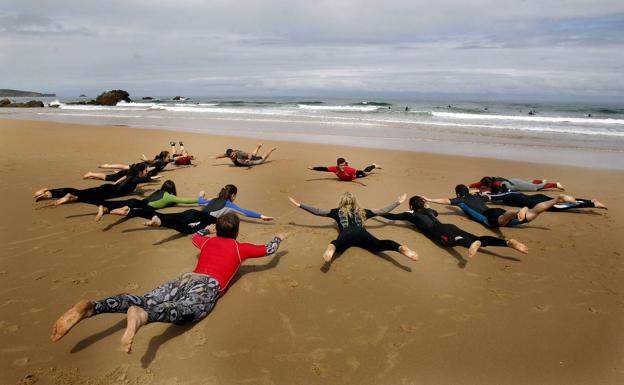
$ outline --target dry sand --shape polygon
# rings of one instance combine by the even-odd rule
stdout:
[[[229,146],[252,150],[254,140],[152,130],[0,120],[1,232],[0,289],[0,384],[15,384],[445,384],[624,384],[623,205],[624,173],[425,154],[296,143],[264,143],[279,146],[269,163],[251,169],[234,167],[211,158]],[[119,292],[142,293],[195,266],[197,252],[188,240],[167,229],[144,229],[137,218],[111,227],[119,217],[106,216],[99,224],[92,221],[96,207],[79,203],[52,208],[49,201],[33,204],[32,191],[42,187],[92,187],[100,182],[80,180],[83,174],[105,162],[133,162],[141,152],[152,155],[180,138],[199,159],[197,166],[162,173],[177,183],[179,195],[191,196],[201,189],[214,195],[223,184],[232,183],[239,187],[238,204],[278,218],[270,224],[244,220],[240,240],[261,243],[280,230],[292,232],[276,257],[247,262],[240,276],[207,319],[188,327],[150,323],[137,335],[132,355],[122,353],[119,342],[126,321],[121,314],[103,315],[84,321],[57,344],[49,341],[52,322],[80,298],[96,299]],[[384,220],[369,220],[371,233],[407,244],[420,253],[421,260],[415,263],[394,252],[381,257],[359,249],[350,249],[334,262],[329,272],[321,272],[321,253],[336,233],[331,220],[310,215],[288,203],[287,195],[320,207],[334,208],[342,191],[353,191],[367,208],[381,207],[403,192],[449,198],[454,184],[476,180],[485,174],[560,180],[574,196],[599,198],[610,207],[610,211],[587,210],[582,213],[548,213],[524,228],[504,228],[502,234],[522,240],[531,248],[528,257],[504,248],[482,251],[462,269],[456,258],[467,250],[445,251],[405,225],[383,225]],[[355,167],[376,161],[385,167],[359,183],[338,182],[332,175],[306,170],[306,166],[331,164],[337,156],[346,156]],[[439,206],[440,219],[485,236],[493,233],[450,208]],[[143,187],[146,193],[159,185]]]

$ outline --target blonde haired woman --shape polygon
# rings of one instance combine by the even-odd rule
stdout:
[[[315,215],[328,217],[334,219],[337,223],[339,231],[338,237],[329,244],[322,258],[327,262],[331,262],[333,256],[336,252],[340,253],[353,246],[361,247],[372,252],[391,251],[396,251],[413,260],[418,260],[418,255],[408,247],[391,240],[379,240],[367,231],[364,227],[364,222],[368,219],[379,215],[388,213],[405,201],[407,195],[404,194],[395,201],[383,208],[374,210],[366,209],[361,208],[355,196],[349,192],[345,192],[340,199],[339,207],[330,210],[317,208],[300,203],[291,197],[289,197],[290,201],[297,206]]]

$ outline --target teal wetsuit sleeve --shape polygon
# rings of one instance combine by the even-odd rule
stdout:
[[[244,209],[238,206],[232,202],[228,200],[226,203],[226,207],[227,207],[239,213],[248,217],[260,219],[261,218],[261,214],[250,210]]]
[[[210,199],[206,199],[200,196],[199,198],[198,196],[198,204],[203,205],[209,204],[212,200]]]

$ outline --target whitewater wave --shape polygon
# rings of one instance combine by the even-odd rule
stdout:
[[[531,116],[496,115],[486,114],[469,114],[463,113],[437,112],[433,111],[432,115],[436,117],[456,119],[475,120],[495,120],[518,121],[544,122],[557,123],[589,124],[624,124],[624,119],[615,119],[609,118],[605,119],[591,118],[557,117]]]
[[[380,110],[383,107],[379,106],[366,106],[362,105],[356,106],[332,105],[317,105],[301,104],[297,104],[298,108],[303,110],[322,111],[348,112],[371,112]]]

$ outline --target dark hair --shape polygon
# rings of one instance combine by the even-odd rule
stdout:
[[[480,181],[481,184],[486,186],[490,186],[494,180],[494,179],[495,178],[486,176],[487,177],[483,177]]]
[[[455,186],[455,191],[457,195],[458,196],[462,197],[467,196],[469,195],[469,191],[468,187],[462,184]]]
[[[233,151],[231,148],[227,148],[225,153],[227,157],[228,156],[229,157]]]
[[[425,207],[426,201],[423,197],[419,196],[412,196],[409,200],[409,206],[411,210],[417,211],[422,209]]]
[[[236,239],[238,235],[239,230],[239,226],[240,220],[237,215],[231,212],[228,212],[222,216],[217,219],[216,224],[216,228],[217,236],[221,237],[228,238]]]
[[[337,159],[336,164],[339,165],[343,163],[347,163],[346,159],[341,157]]]
[[[508,192],[509,190],[508,186],[507,185],[503,183],[499,184],[498,183],[496,184],[492,184],[490,187],[490,191],[492,194],[496,194]]]
[[[162,190],[172,195],[177,195],[177,192],[175,184],[172,180],[167,180],[162,184],[161,189]]]
[[[233,195],[237,194],[237,187],[231,184],[227,184],[229,185],[224,186],[219,193],[216,199],[223,199],[231,201]]]
[[[134,174],[138,174],[142,172],[147,169],[147,165],[144,163],[137,163],[130,165],[129,170],[130,173]]]
[[[155,156],[154,160],[163,160],[169,155],[169,151],[165,150],[164,150],[159,153],[159,154]]]

